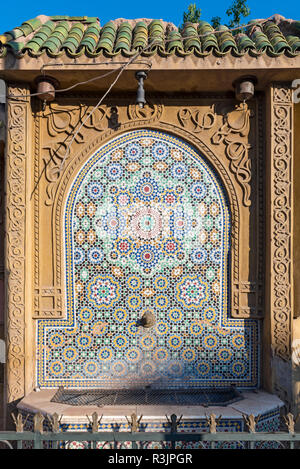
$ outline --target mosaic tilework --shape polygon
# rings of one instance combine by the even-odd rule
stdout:
[[[277,408],[259,417],[256,427],[256,432],[279,432],[281,429],[281,425],[280,410],[281,409]],[[288,447],[288,443],[278,442],[258,442],[254,445],[256,449],[280,449]]]
[[[257,387],[259,380],[259,321],[230,319],[229,310],[229,290],[230,214],[225,193],[217,176],[202,157],[180,139],[157,131],[139,130],[122,135],[99,149],[84,165],[71,187],[66,206],[64,219],[67,305],[68,316],[66,320],[38,320],[37,335],[38,358],[37,363],[37,384],[41,387],[124,387],[149,384],[157,387],[223,386],[230,383],[242,388]],[[152,313],[156,320],[154,327],[148,329],[140,326],[140,319],[145,312]]]

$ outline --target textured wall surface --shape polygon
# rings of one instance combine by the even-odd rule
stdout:
[[[4,303],[5,299],[4,294],[4,271],[3,267],[4,263],[4,248],[3,241],[4,237],[3,226],[4,215],[3,198],[4,179],[3,176],[3,161],[4,156],[3,153],[4,147],[1,148],[1,142],[0,144],[0,168],[1,166],[0,175],[0,340],[4,340],[5,335],[4,330]],[[4,374],[5,364],[3,363],[5,358],[4,350],[4,344],[3,341],[1,345],[0,368],[0,429],[4,428]]]
[[[294,282],[295,287],[294,292],[294,316],[298,317],[293,322],[293,331],[292,354],[293,372],[295,408],[294,409],[295,414],[299,414],[300,410],[300,329],[300,248],[299,244],[300,236],[300,188],[298,183],[300,176],[300,136],[299,132],[300,126],[300,103],[294,105],[294,126],[295,130],[294,135],[294,199]],[[300,422],[297,422],[298,432],[300,429]]]
[[[295,216],[294,227],[294,240],[295,238],[294,247],[294,279],[296,288],[295,289],[295,315],[300,317],[300,287],[299,289],[300,281],[300,247],[299,242],[295,241],[300,239],[300,188],[298,183],[300,176],[300,137],[299,133],[300,127],[300,102],[294,105],[294,155],[295,155],[294,162],[294,212]]]

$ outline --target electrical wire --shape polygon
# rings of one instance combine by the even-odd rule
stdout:
[[[141,54],[154,45],[158,44],[155,38],[152,42],[143,48],[127,62],[123,65],[117,69],[106,73],[106,74],[95,77],[91,79],[76,83],[73,85],[67,88],[59,90],[56,90],[56,92],[61,92],[70,90],[81,84],[85,84],[110,75],[119,71],[118,75],[97,103],[93,108],[88,114],[72,137],[65,154],[60,165],[59,171],[61,171],[69,154],[71,146],[81,129],[99,106],[100,106],[113,87],[119,79],[122,74],[126,68],[136,60]],[[243,28],[250,27],[254,28],[256,25],[265,23],[275,16],[274,15],[266,19],[260,20],[250,25],[249,24],[229,29],[226,31],[232,31],[237,30]],[[209,34],[216,33],[221,33],[225,31],[221,31],[214,30],[202,35],[198,35],[197,37],[204,37]],[[31,96],[36,96],[43,93],[33,93],[26,95],[21,95],[20,98],[24,99]],[[195,35],[191,36],[187,36],[179,39],[183,41],[189,38],[194,38]],[[11,96],[12,99],[18,98],[18,96]],[[170,39],[165,41],[165,43],[174,40]],[[10,97],[8,94],[8,100]]]
[[[69,91],[73,89],[78,86],[93,82],[94,81],[104,78],[114,73],[115,73],[123,67],[119,67],[119,68],[110,71],[106,73],[99,76],[94,77],[90,79],[79,82],[77,82],[74,84],[66,88],[62,89],[57,89],[56,88],[55,93],[60,93]],[[37,96],[44,93],[39,92],[41,93],[33,93],[26,95],[17,95],[9,96],[8,94],[8,98],[13,98],[22,97],[24,98]],[[102,63],[98,63],[98,65],[102,65],[106,64],[108,65],[115,64],[119,64],[126,65],[129,63],[127,62],[104,62]],[[74,66],[74,64],[62,64],[57,63],[53,64],[46,64],[39,69],[42,71],[43,67],[48,66],[63,66],[70,65]],[[140,64],[147,65],[149,70],[151,69],[152,65],[151,63],[147,62],[138,62],[138,64]],[[76,66],[81,65],[85,65],[86,66],[88,64],[76,64]]]
[[[105,98],[109,93],[118,80],[125,69],[128,66],[138,57],[145,51],[153,46],[153,44],[157,40],[153,40],[150,44],[142,49],[126,63],[121,67],[119,72],[116,78],[98,102],[87,116],[83,121],[77,130],[73,135],[71,140],[67,148],[64,156],[60,165],[59,171],[61,171],[70,152],[70,148],[76,137],[81,129],[87,121],[92,115],[95,111],[102,103]],[[268,18],[262,21],[266,22],[270,19]],[[231,30],[237,29],[241,29],[239,28],[234,28]],[[187,38],[182,38],[185,39]]]
[[[188,39],[205,37],[211,34],[220,34],[229,31],[233,31],[248,28],[252,28],[252,31],[256,25],[260,25],[272,19],[276,15],[273,15],[265,19],[258,20],[254,23],[238,26],[234,28],[228,28],[226,31],[214,29],[204,34],[199,35],[197,34],[180,38],[176,38],[176,41],[184,41]],[[54,93],[60,93],[68,91],[78,86],[82,85],[104,78],[122,69],[122,66],[116,69],[101,75],[84,81],[78,82],[71,86],[67,88],[61,89],[56,89]],[[0,98],[15,99],[25,99],[29,97],[34,97],[43,94],[42,92],[38,93],[32,93],[25,95],[0,95]],[[143,53],[146,50],[154,45],[162,45],[155,38],[149,45],[144,48],[136,55],[133,58],[137,57]],[[52,64],[46,64],[41,67],[41,72],[45,67],[58,66],[69,66],[74,64],[56,63]],[[95,65],[103,65],[118,64],[123,62],[100,62]],[[131,58],[129,62],[124,62],[124,65],[128,65],[134,62]],[[167,39],[163,42],[166,43],[173,41],[175,39]],[[151,69],[151,64],[147,62],[139,62],[142,64],[147,64]],[[75,64],[77,66],[90,65],[88,64]],[[296,22],[293,19],[292,22]]]
[[[96,110],[102,103],[105,98],[109,93],[112,88],[118,80],[121,75],[123,72],[124,68],[122,68],[113,82],[108,89],[100,99],[98,102],[87,116],[83,121],[75,133],[74,133],[72,138],[66,150],[66,152],[63,158],[59,168],[59,171],[61,171],[68,156],[70,151],[70,148],[73,142],[83,126]]]
[[[94,81],[104,78],[115,73],[123,67],[120,67],[115,70],[110,71],[106,73],[92,78],[84,81],[78,82],[66,88],[62,89],[55,89],[55,93],[60,93],[72,90],[73,89],[78,86],[93,82]],[[25,95],[8,95],[7,97],[8,99],[23,98],[33,97],[38,96],[45,93],[41,92],[35,92],[37,93],[33,93]]]
[[[40,69],[40,71],[43,72],[46,67],[63,66],[74,66],[74,63],[64,63],[54,62],[56,63],[44,64]],[[127,63],[127,62],[115,62],[109,61],[111,62],[94,62],[90,65],[123,65]],[[144,61],[140,61],[135,63],[140,64],[152,67],[150,66],[152,65],[148,62]],[[86,66],[90,64],[85,63],[76,63],[76,67],[79,66]]]
[[[73,89],[78,86],[93,82],[94,81],[104,78],[115,73],[121,69],[123,68],[121,67],[118,68],[110,71],[104,74],[94,77],[90,79],[79,82],[77,82],[74,84],[66,88],[60,89],[55,89],[55,93],[60,93],[72,90]],[[41,92],[35,92],[37,93],[33,93],[25,95],[6,95],[7,99],[16,99],[21,98],[25,99],[25,98],[38,96],[45,93]],[[123,62],[126,66],[129,62]],[[150,70],[152,64],[148,64]],[[0,98],[5,97],[0,95]],[[78,65],[77,63],[76,66]]]
[[[117,76],[95,106],[93,108],[91,111],[83,121],[77,130],[73,135],[71,140],[66,150],[66,152],[64,156],[60,165],[59,170],[60,171],[62,170],[65,162],[70,152],[70,148],[76,137],[80,131],[81,129],[87,121],[101,104],[106,97],[109,93],[120,77],[125,69],[127,67],[138,57],[146,50],[152,47],[153,43],[153,40],[149,45],[145,47],[134,56],[126,63],[121,67],[119,72]]]

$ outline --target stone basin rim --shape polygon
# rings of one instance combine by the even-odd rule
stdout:
[[[222,415],[222,418],[236,418],[243,419],[243,414],[252,414],[256,416],[271,412],[284,406],[284,402],[275,395],[262,391],[249,391],[243,392],[244,399],[240,401],[230,405],[222,407],[211,406],[207,407],[201,406],[180,406],[176,405],[160,406],[147,405],[132,406],[106,406],[102,407],[92,406],[85,406],[77,407],[64,404],[58,404],[50,401],[58,390],[57,389],[43,389],[38,392],[33,391],[26,396],[18,403],[17,408],[20,412],[34,414],[40,412],[44,415],[53,416],[54,412],[62,417],[62,423],[70,423],[74,422],[83,423],[87,423],[87,415],[91,416],[94,411],[103,416],[102,422],[108,422],[127,421],[125,417],[134,412],[139,415],[143,414],[143,421],[154,421],[163,419],[165,422],[166,414],[170,415],[174,413],[178,415],[183,415],[184,420],[205,419],[210,414]]]

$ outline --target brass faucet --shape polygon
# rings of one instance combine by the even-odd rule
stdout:
[[[156,319],[153,313],[149,311],[146,311],[142,316],[139,322],[140,325],[145,328],[149,328],[153,327],[156,321]]]

